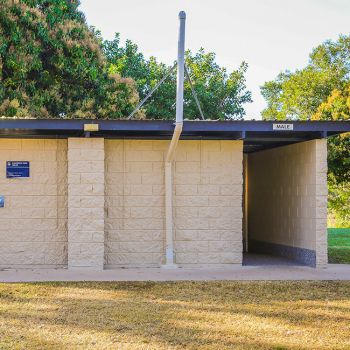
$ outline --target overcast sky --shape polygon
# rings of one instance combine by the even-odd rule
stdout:
[[[248,118],[259,119],[261,110],[266,106],[258,88],[266,81],[273,79],[281,70],[301,68],[307,63],[308,55],[313,47],[327,39],[336,39],[341,33],[350,34],[350,0],[198,0],[81,0],[81,10],[85,13],[88,23],[101,30],[103,37],[107,39],[113,38],[115,32],[121,32],[122,41],[128,38],[135,42],[146,56],[156,56],[159,60],[169,64],[176,59],[178,20],[177,14],[181,9],[187,12],[186,47],[194,51],[202,47],[217,54],[217,62],[231,70],[236,69],[242,60],[246,61],[249,65],[247,77],[247,87],[252,92],[254,102],[246,107]]]

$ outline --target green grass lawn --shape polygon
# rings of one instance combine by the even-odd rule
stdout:
[[[132,350],[223,350],[227,349],[248,350],[323,350],[350,349],[350,282],[287,282],[263,282],[214,281],[210,282],[107,282],[0,284],[0,350],[44,349],[61,350],[91,349]]]
[[[330,263],[346,263],[350,264],[350,228],[328,228],[328,254]]]

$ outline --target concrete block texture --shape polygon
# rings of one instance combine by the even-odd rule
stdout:
[[[242,141],[179,141],[173,168],[174,240],[176,263],[181,266],[194,266],[232,264],[242,264],[242,235],[241,231],[242,213]],[[105,140],[105,184],[106,201],[105,222],[106,238],[105,247],[106,251],[105,260],[106,267],[125,266],[160,266],[164,263],[165,239],[164,212],[164,160],[170,142],[154,140]]]
[[[237,264],[242,264],[242,221],[243,141],[203,141],[180,141],[175,158],[173,195],[174,203],[175,261],[179,266],[195,266]]]
[[[161,266],[164,259],[164,239],[165,235],[164,222],[164,157],[169,141],[141,140],[105,140],[105,230],[106,234],[105,249],[105,263],[107,267],[156,266]]]
[[[250,240],[271,243],[277,245],[301,248],[316,252],[313,264],[318,267],[326,266],[327,262],[327,175],[327,143],[325,139],[320,139],[248,154],[248,231]]]
[[[104,232],[105,228],[104,217],[104,196],[105,192],[104,153],[104,139],[98,138],[94,139],[90,138],[68,138],[68,203],[69,207],[68,212],[68,268],[73,269],[91,269],[102,270],[104,266]]]
[[[5,195],[5,207],[0,209],[0,267],[42,267],[65,266],[72,268],[102,269],[106,267],[160,266],[164,263],[165,244],[164,161],[170,140],[105,140],[101,138],[69,138],[68,140],[0,139],[0,195]],[[173,165],[173,213],[175,262],[180,266],[224,266],[242,263],[242,235],[243,141],[180,140]],[[321,267],[327,264],[327,177],[327,148],[325,140],[316,140],[250,154],[248,162],[249,233],[252,239],[316,252],[314,265]],[[30,160],[31,176],[27,179],[6,179],[6,160]]]
[[[5,197],[5,207],[0,209],[0,267],[63,267],[67,265],[67,146],[67,140],[24,139],[0,139],[0,194]],[[30,161],[30,178],[6,179],[6,161]]]

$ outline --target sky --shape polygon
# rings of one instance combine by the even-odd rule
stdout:
[[[260,92],[260,86],[276,77],[278,73],[287,69],[292,70],[304,67],[307,63],[309,54],[313,48],[328,39],[336,40],[340,34],[350,34],[350,0],[189,0],[81,0],[80,9],[85,13],[88,24],[98,28],[105,39],[113,39],[115,32],[120,32],[122,40],[129,39],[137,44],[146,57],[155,56],[160,61],[170,64],[177,58],[178,12],[183,9],[187,13],[186,30],[186,48],[195,51],[202,47],[217,54],[217,62],[231,71],[237,68],[242,61],[248,62],[247,87],[252,93],[253,103],[246,105],[247,119],[260,119],[260,112],[267,106]]]

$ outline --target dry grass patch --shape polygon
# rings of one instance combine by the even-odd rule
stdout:
[[[0,349],[207,349],[350,349],[350,282],[229,282],[119,283],[84,282],[75,283],[0,284]]]

